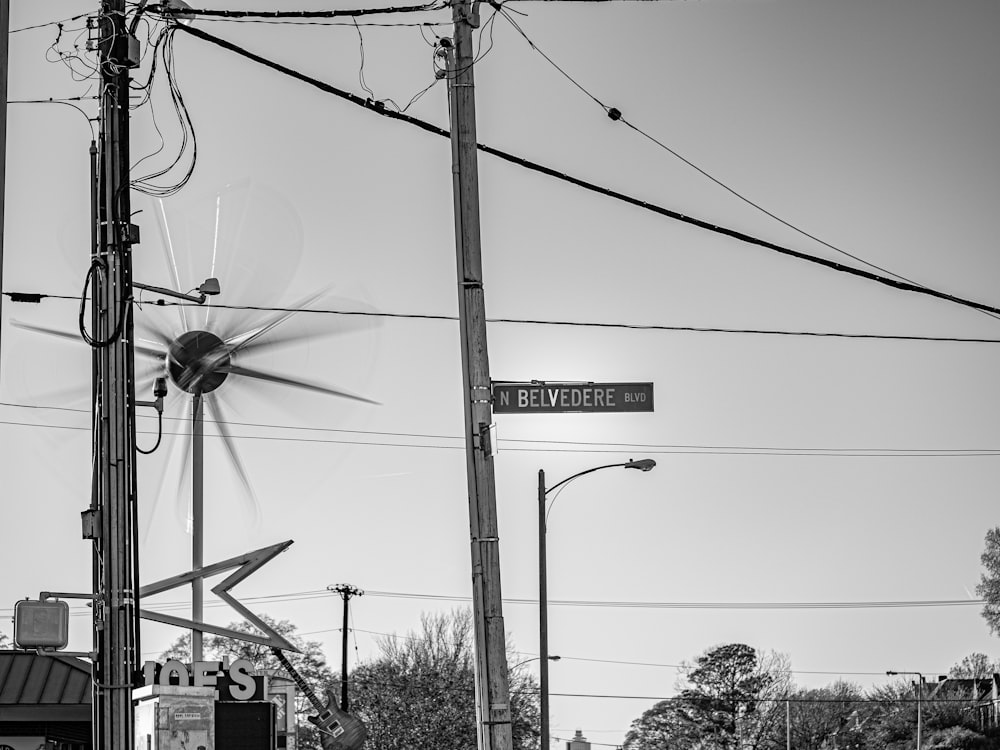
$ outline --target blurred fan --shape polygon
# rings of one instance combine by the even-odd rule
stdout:
[[[289,349],[319,337],[371,329],[373,318],[362,315],[324,315],[320,324],[302,320],[310,307],[322,300],[338,309],[364,313],[373,311],[354,301],[330,299],[326,289],[309,294],[277,311],[263,309],[263,302],[281,299],[297,271],[302,256],[303,233],[295,210],[276,192],[247,182],[228,186],[207,200],[153,201],[137,212],[143,229],[142,254],[134,252],[135,278],[143,283],[144,290],[136,290],[135,326],[136,392],[140,398],[149,393],[156,378],[167,377],[175,390],[167,401],[167,414],[187,417],[190,427],[174,441],[166,441],[168,460],[159,462],[163,472],[178,452],[183,458],[177,495],[189,499],[177,506],[191,531],[193,511],[192,496],[202,497],[203,446],[201,438],[205,415],[217,430],[229,461],[238,478],[247,515],[256,524],[261,509],[227,420],[230,404],[224,399],[260,397],[262,392],[252,387],[268,383],[279,387],[372,404],[377,402],[339,387],[264,368],[253,361],[255,356]],[[144,527],[148,530],[159,499],[172,491],[162,482],[150,483],[140,477],[140,487],[154,487],[152,504],[143,504]],[[155,286],[203,296],[206,304],[183,303],[156,293]],[[19,322],[19,328],[79,341],[79,333]],[[161,245],[163,264],[159,269],[150,267],[151,248]],[[189,468],[193,477],[190,493],[183,491]],[[232,388],[233,383],[242,383],[252,388]],[[216,301],[220,283],[222,306]]]

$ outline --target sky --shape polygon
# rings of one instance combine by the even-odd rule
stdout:
[[[505,625],[518,657],[537,671],[537,476],[543,468],[550,484],[594,466],[646,457],[658,461],[652,473],[604,470],[569,484],[550,508],[548,535],[549,641],[552,736],[618,745],[635,717],[677,688],[681,665],[718,643],[740,642],[789,655],[796,685],[815,688],[842,678],[866,687],[886,682],[885,670],[941,674],[973,651],[999,655],[975,599],[985,532],[996,524],[1000,402],[993,381],[1000,359],[1000,322],[971,308],[867,281],[693,227],[480,154],[479,165],[490,366],[494,381],[654,382],[655,413],[497,415],[496,478]],[[133,252],[136,280],[171,287],[164,237],[169,230],[185,292],[213,273],[221,280],[220,304],[291,307],[324,290],[315,308],[385,313],[394,317],[299,313],[281,327],[296,341],[245,360],[261,368],[362,394],[378,406],[257,382],[226,382],[218,392],[261,510],[255,514],[211,425],[206,450],[206,562],[292,539],[292,547],[234,590],[259,610],[294,623],[339,668],[341,601],[325,587],[349,582],[367,593],[351,601],[351,659],[371,658],[378,638],[413,631],[422,614],[465,606],[471,587],[449,145],[446,140],[351,105],[182,33],[173,44],[176,79],[197,134],[197,162],[188,185],[161,203],[132,194],[143,241]],[[998,306],[1000,179],[997,4],[975,0],[524,2],[504,6],[523,32],[485,6],[475,74],[479,141],[610,189],[815,256],[905,279],[962,298]],[[89,591],[91,546],[81,539],[79,513],[89,504],[89,354],[82,344],[16,327],[13,322],[74,332],[88,254],[90,123],[67,105],[18,103],[8,108],[3,290],[61,295],[36,306],[3,301],[0,335],[0,461],[5,499],[0,612],[41,591]],[[448,10],[365,19],[367,23],[429,22],[431,26],[290,25],[197,21],[197,27],[355,94],[402,105],[431,85],[406,113],[447,128],[446,84],[434,78],[433,39],[452,34]],[[143,584],[181,573],[191,563],[181,440],[189,402],[171,388],[162,447],[138,462]],[[47,52],[59,33],[52,24],[10,35],[10,101],[93,96],[94,84]],[[132,119],[132,162],[163,147],[135,171],[169,164],[182,140],[162,75]],[[96,1],[11,2],[13,30],[96,11]],[[136,309],[137,326],[179,333],[179,311],[144,303]],[[156,658],[180,631],[148,622],[140,644],[145,658]],[[70,649],[89,650],[88,611],[74,603]],[[66,22],[57,49],[83,48],[82,19]],[[216,312],[215,325],[252,325],[269,315]],[[138,421],[140,448],[154,444],[157,423],[148,409]],[[205,222],[218,205],[232,219],[217,241]],[[184,591],[145,601],[184,612]],[[265,1],[218,0],[212,8],[269,8]],[[213,623],[235,619],[224,607],[208,607]],[[961,600],[947,607],[871,605]],[[866,335],[862,337],[763,334],[758,331]],[[303,0],[295,8],[330,9],[331,5]],[[614,122],[599,103],[625,114]]]

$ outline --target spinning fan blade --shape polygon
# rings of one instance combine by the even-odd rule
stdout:
[[[162,245],[165,252],[167,265],[172,285],[175,290],[182,291],[179,271],[172,237],[164,203],[162,199],[157,199],[155,209],[157,223],[163,240]],[[182,306],[177,306],[183,332],[189,331],[186,309]]]
[[[180,467],[176,497],[186,497],[186,502],[178,504],[178,518],[184,522],[186,532],[191,534],[193,523],[193,503],[191,487],[191,459],[193,440],[191,420],[187,420],[184,431],[180,433],[177,441],[180,445],[181,459],[179,463]]]
[[[250,483],[248,475],[237,450],[236,445],[222,410],[221,400],[217,392],[203,396],[211,417],[215,422],[221,436],[223,444],[246,492],[247,496],[250,500],[253,516],[252,522],[255,526],[259,522],[261,514],[260,504]]]
[[[12,320],[11,323],[18,328],[48,335],[55,337],[73,341],[78,344],[85,343],[78,332],[69,332],[28,323]],[[163,359],[166,355],[166,347],[158,347],[155,343],[151,342],[144,343],[136,341],[134,345],[136,353],[155,358]]]
[[[280,314],[272,320],[243,333],[227,338],[226,343],[234,354],[242,350],[253,342],[293,316],[303,308],[315,301],[325,294],[327,290],[321,290],[291,305],[291,309]]]
[[[73,341],[78,344],[83,343],[83,340],[78,332],[69,332],[14,320],[11,320],[12,325],[21,329],[41,333],[55,337]]]
[[[363,397],[345,390],[335,388],[302,380],[265,372],[258,369],[244,367],[236,365],[231,365],[225,370],[231,374],[293,387],[334,396],[341,397],[376,405],[380,405],[379,402]]]
[[[159,319],[162,315],[162,308],[155,306],[156,310],[161,312],[161,315],[150,314],[141,303],[137,303],[133,308],[134,312],[133,318],[136,331],[140,331],[144,335],[151,337],[156,343],[160,343],[166,348],[174,337],[171,334]]]
[[[314,325],[302,330],[282,330],[278,336],[254,339],[239,346],[239,353],[244,354],[271,351],[306,341],[344,334],[369,331],[381,323],[379,318],[369,316],[376,312],[374,308],[364,306],[353,300],[329,299],[329,305],[334,309],[350,310],[357,314],[329,315],[321,316],[325,319],[321,325]],[[298,312],[309,312],[307,309]]]

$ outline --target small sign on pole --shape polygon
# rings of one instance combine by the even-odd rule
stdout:
[[[653,412],[653,383],[555,383],[533,382],[529,383],[494,383],[493,388],[493,413],[570,413]]]
[[[67,602],[59,600],[25,600],[16,601],[14,608],[14,642],[19,648],[30,649],[37,648],[63,650],[68,643],[68,626],[69,610]]]

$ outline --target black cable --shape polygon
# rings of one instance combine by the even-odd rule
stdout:
[[[191,179],[197,164],[198,156],[197,135],[190,115],[176,79],[173,44],[175,31],[185,26],[172,25],[162,31],[154,45],[154,59],[147,82],[144,87],[147,91],[147,99],[157,70],[157,50],[166,76],[168,89],[181,132],[181,142],[173,159],[168,165],[142,177],[133,178],[130,183],[131,187],[142,193],[157,197],[168,197],[180,191]],[[171,184],[159,185],[152,181],[169,174],[181,162],[190,147],[189,163],[184,173]],[[133,165],[132,170],[147,159],[163,151],[161,135],[161,147],[154,152],[145,156]],[[160,131],[153,117],[153,124],[158,134]]]
[[[9,30],[10,34],[47,27],[47,26],[56,25],[80,19],[90,15],[90,12],[85,12],[67,18],[51,21],[41,23],[16,29]]]
[[[162,5],[149,5],[146,12],[166,18],[175,19],[180,16],[212,17],[226,19],[262,18],[267,19],[323,19],[348,16],[355,17],[370,15],[434,11],[449,7],[447,2],[430,2],[419,5],[391,7],[317,11],[272,11],[224,10],[183,7],[166,7]]]
[[[755,455],[759,452],[766,452],[778,455],[842,455],[847,458],[868,455],[875,457],[903,456],[908,457],[939,457],[973,455],[1000,455],[1000,448],[928,448],[826,447],[808,448],[781,446],[742,446],[691,444],[665,444],[602,442],[513,438],[499,438],[500,445],[514,444],[583,446],[624,448],[624,452],[639,450],[671,449],[679,452],[688,453],[723,451],[733,455]],[[205,424],[310,432],[338,433],[359,435],[437,440],[464,440],[465,436],[421,433],[361,430],[225,420],[221,421],[205,418]],[[0,407],[87,413],[84,409],[46,405],[20,404],[0,401]],[[189,417],[165,417],[170,421],[189,423]],[[30,423],[10,423],[22,426]],[[174,436],[187,433],[167,433]],[[504,450],[524,450],[508,447]]]
[[[675,332],[736,334],[803,337],[959,343],[1000,344],[1000,339],[965,337],[829,332],[820,331],[734,328],[584,321],[516,318],[488,318],[485,322],[496,324],[538,325]],[[456,322],[459,318],[454,315],[341,310],[213,303],[213,307],[221,309],[272,312],[288,312],[397,319],[406,319]],[[77,300],[77,296],[20,292],[2,292],[14,301],[23,302],[34,302],[36,298],[68,299]],[[159,300],[147,304],[163,306],[197,307],[195,303],[178,302]]]
[[[477,144],[478,150],[519,166],[577,186],[584,189],[711,232],[850,275],[869,280],[902,291],[908,291],[947,301],[967,307],[1000,315],[1000,308],[907,282],[893,279],[779,245],[760,238],[621,193],[483,144]],[[386,117],[398,119],[441,137],[451,138],[449,131],[414,117],[387,109],[380,103],[372,102],[255,54],[232,43],[191,26],[177,26],[183,31],[251,60]]]
[[[844,256],[903,281],[916,284],[912,280],[853,254],[819,237],[784,219],[742,194],[691,161],[672,148],[643,130],[625,118],[619,109],[607,105],[571,76],[531,40],[521,27],[499,3],[491,3],[518,32],[532,49],[539,53],[544,59],[571,83],[604,110],[610,119],[620,122],[679,160],[741,201],[790,229]],[[983,311],[987,315],[996,318],[1000,317],[991,312]]]
[[[936,452],[931,450],[907,451],[900,449],[885,453],[828,451],[812,449],[773,450],[764,449],[664,449],[642,449],[647,453],[655,455],[756,456],[817,458],[920,458],[1000,458],[1000,449],[958,449]],[[452,445],[353,440],[343,440],[324,438],[286,437],[267,435],[232,435],[232,439],[297,443],[447,450],[466,450],[462,444]],[[562,453],[600,455],[628,455],[635,452],[636,448],[580,448],[508,447],[502,449],[509,452],[542,453]],[[88,431],[92,428],[67,425],[53,425],[0,420],[0,425],[34,427],[80,431]],[[188,432],[166,432],[170,436],[188,435]]]
[[[92,141],[95,137],[92,119],[83,108],[72,103],[76,101],[81,101],[96,97],[86,97],[80,96],[78,97],[70,97],[62,99],[57,99],[51,98],[45,99],[23,100],[8,100],[6,104],[56,104],[68,106],[80,112],[85,118],[91,133]]]
[[[86,329],[85,316],[86,311],[87,293],[96,270],[107,268],[106,264],[99,259],[94,259],[85,277],[85,283],[80,298],[78,321],[78,326],[82,339],[91,347],[95,349],[105,348],[116,342],[121,335],[127,314],[131,314],[131,308],[128,304],[129,300],[123,295],[119,301],[119,309],[115,327],[107,339],[99,341],[93,338]]]
[[[148,450],[144,450],[137,445],[136,446],[136,450],[143,455],[149,455],[156,451],[160,444],[163,436],[162,409],[157,409],[158,423],[157,439],[152,448]]]

